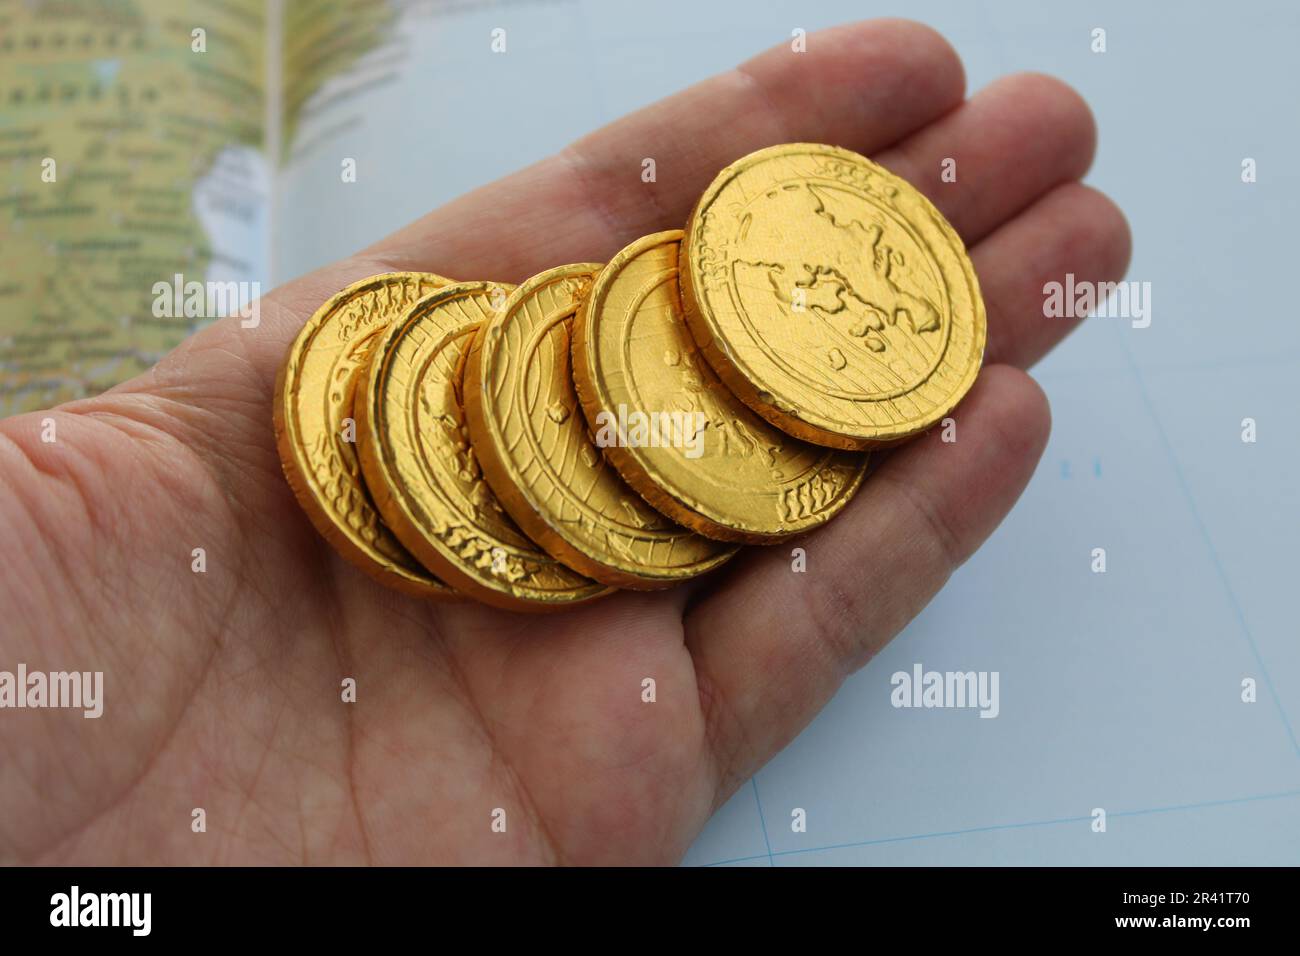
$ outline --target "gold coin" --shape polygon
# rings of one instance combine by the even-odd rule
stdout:
[[[430,569],[458,589],[487,603],[510,608],[532,610],[569,607],[604,595],[608,589],[564,566],[527,539],[504,512],[484,482],[465,425],[458,372],[476,330],[513,287],[469,281],[448,286],[420,300],[392,324],[379,341],[357,394],[360,463],[378,509],[399,540]]]
[[[730,388],[760,415],[793,435],[831,447],[860,448],[896,442],[927,429],[947,416],[973,383],[979,369],[986,337],[985,313],[975,275],[961,239],[934,206],[910,184],[856,153],[819,144],[786,144],[757,151],[726,167],[706,190],[689,219],[681,251],[681,282],[687,322],[707,359]]]
[[[471,437],[485,476],[504,507],[531,538],[566,564],[604,583],[631,588],[664,587],[712,569],[727,560],[735,549],[709,540],[675,524],[644,502],[603,458],[587,429],[572,382],[569,337],[573,316],[601,265],[575,264],[548,270],[524,282],[476,335],[466,367],[465,402]]]
[[[678,285],[680,229],[642,237],[618,253],[598,276],[576,319],[573,341],[573,375],[584,412],[606,454],[624,479],[656,508],[702,534],[721,539],[759,543],[770,542],[817,527],[839,512],[859,487],[867,466],[867,455],[809,445],[773,427],[735,398],[701,357],[682,317]],[[685,446],[656,440],[656,436],[690,433],[698,438]],[[600,440],[604,428],[613,437]]]
[[[455,593],[423,568],[399,543],[380,519],[362,477],[355,448],[352,415],[354,392],[375,342],[393,320],[418,299],[452,281],[433,274],[404,272],[373,276],[350,285],[323,304],[300,331],[278,373],[274,396],[274,425],[283,469],[296,497],[316,528],[341,554],[382,583],[420,597],[452,598]]]

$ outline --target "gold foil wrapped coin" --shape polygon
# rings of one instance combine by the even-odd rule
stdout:
[[[274,427],[283,469],[296,497],[316,528],[340,553],[382,583],[419,597],[450,598],[455,593],[420,565],[383,524],[363,480],[355,448],[352,409],[358,374],[367,364],[372,347],[391,322],[417,300],[452,281],[433,274],[404,272],[373,276],[350,285],[323,304],[300,331],[278,373],[274,394]]]
[[[928,429],[949,414],[971,386],[980,368],[986,335],[985,313],[976,278],[962,241],[936,208],[910,184],[855,152],[819,144],[784,144],[753,152],[722,170],[699,200],[688,221],[680,255],[682,294],[688,324],[709,363],[733,392],[763,417],[791,435],[831,447],[860,448],[893,443]]]
[[[678,285],[679,229],[643,237],[619,252],[599,274],[574,323],[573,374],[586,419],[598,436],[607,429],[613,438],[601,442],[607,457],[626,481],[659,510],[700,533],[725,540],[767,543],[823,524],[845,506],[859,486],[867,467],[867,455],[815,446],[789,436],[761,419],[727,389],[700,355],[682,316]],[[658,439],[688,429],[698,437],[685,447]]]
[[[523,610],[567,608],[602,596],[609,590],[555,560],[521,533],[484,482],[466,429],[459,376],[465,354],[478,328],[503,303],[511,286],[472,282],[450,285],[421,300],[390,326],[377,345],[357,397],[360,460],[379,512],[405,547],[452,586],[489,604]]]
[[[470,435],[485,476],[504,508],[533,540],[570,566],[606,584],[642,589],[664,587],[710,570],[727,560],[735,549],[702,537],[674,523],[647,504],[604,459],[588,431],[574,389],[570,364],[570,325],[600,265],[576,264],[548,270],[522,283],[476,335],[465,373],[465,400]]]

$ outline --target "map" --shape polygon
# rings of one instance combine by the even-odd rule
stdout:
[[[155,315],[153,285],[178,273],[201,280],[215,268],[252,273],[259,267],[233,239],[263,200],[238,173],[240,146],[259,151],[264,143],[265,85],[263,4],[255,0],[187,4],[76,2],[40,3],[0,0],[0,258],[5,264],[0,296],[0,415],[94,393],[147,368],[194,329],[190,319]],[[194,53],[192,30],[205,23],[207,53]],[[229,219],[233,228],[216,227],[212,219]]]
[[[239,281],[267,291],[273,286],[270,202],[280,145],[290,143],[315,94],[375,45],[394,21],[395,7],[384,0],[292,0],[268,5],[261,0],[0,0],[0,262],[0,415],[44,407],[101,391],[148,368],[206,320],[155,308],[157,282]],[[269,54],[276,37],[285,37],[277,64]],[[272,76],[293,78],[272,88]]]

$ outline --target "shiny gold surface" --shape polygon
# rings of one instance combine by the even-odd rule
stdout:
[[[423,563],[455,587],[489,604],[523,610],[570,607],[608,593],[606,588],[566,567],[528,540],[503,511],[482,477],[463,416],[458,370],[476,330],[513,287],[479,282],[452,284],[419,301],[390,326],[377,345],[358,395],[359,450],[363,471],[379,511],[400,541]]]
[[[418,597],[453,598],[453,591],[426,571],[399,543],[381,521],[362,478],[356,452],[346,420],[351,417],[358,372],[365,367],[373,345],[389,323],[420,298],[452,281],[432,274],[406,272],[377,275],[352,284],[324,303],[306,324],[292,345],[278,374],[274,397],[274,426],[283,469],[296,497],[318,531],[344,556],[383,583]]]
[[[867,455],[809,445],[774,428],[738,400],[720,381],[700,355],[682,317],[678,287],[679,229],[643,237],[619,252],[599,274],[574,324],[573,373],[584,412],[593,431],[619,417],[619,409],[628,409],[622,420],[633,420],[633,412],[695,416],[704,423],[697,448],[647,444],[633,439],[606,444],[605,454],[626,481],[659,510],[703,534],[731,541],[769,542],[816,527],[840,511],[859,486],[867,466]]]
[[[985,313],[974,272],[960,238],[933,205],[910,184],[856,153],[818,144],[783,144],[751,153],[724,169],[704,193],[688,221],[680,255],[682,296],[688,324],[705,357],[732,391],[760,415],[790,434],[833,447],[862,448],[895,442],[925,430],[948,414],[971,386],[980,366],[986,335]]]
[[[573,316],[601,265],[591,263],[564,266],[544,272],[524,282],[476,335],[465,371],[465,402],[470,435],[487,480],[503,506],[530,538],[567,564],[604,583],[631,588],[663,587],[712,569],[730,557],[734,548],[704,538],[662,516],[621,480],[593,442],[578,404],[570,369],[570,328]]]

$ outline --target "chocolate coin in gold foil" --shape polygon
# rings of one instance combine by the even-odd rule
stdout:
[[[453,598],[453,591],[426,570],[398,541],[382,522],[364,482],[356,453],[353,411],[354,391],[376,341],[393,320],[420,298],[453,281],[434,274],[403,272],[378,275],[351,284],[324,303],[304,326],[290,348],[277,377],[273,409],[276,438],[284,472],[298,500],[317,530],[345,557],[383,583],[418,597]]]
[[[426,565],[456,588],[489,604],[523,610],[561,609],[598,598],[609,590],[557,561],[521,533],[484,482],[464,421],[460,378],[464,355],[479,326],[491,316],[511,287],[482,282],[452,284],[423,299],[394,321],[377,345],[358,397],[359,448],[363,470],[379,511],[400,541]]]
[[[960,237],[928,199],[903,179],[854,152],[820,144],[784,144],[753,152],[720,171],[689,217],[681,250],[681,284],[687,321],[708,362],[736,395],[771,423],[793,435],[831,447],[862,448],[899,442],[940,422],[969,390],[980,368],[986,336],[985,311],[972,265]]]
[[[601,582],[628,588],[664,587],[713,569],[731,557],[734,548],[703,537],[679,525],[648,505],[606,462],[588,430],[573,385],[570,364],[570,329],[575,313],[601,267],[597,264],[576,264],[548,270],[520,284],[496,316],[485,322],[475,339],[465,374],[465,398],[471,438],[486,477],[503,506],[530,537],[570,566]]]
[[[858,488],[868,465],[866,454],[819,447],[792,437],[763,420],[730,392],[700,355],[681,313],[678,285],[679,230],[645,236],[619,252],[598,276],[577,318],[573,343],[573,373],[585,415],[594,430],[613,429],[615,439],[604,441],[606,455],[622,475],[651,504],[683,524],[713,538],[758,543],[771,542],[821,525],[843,509]],[[685,445],[656,439],[688,427],[696,439]]]

